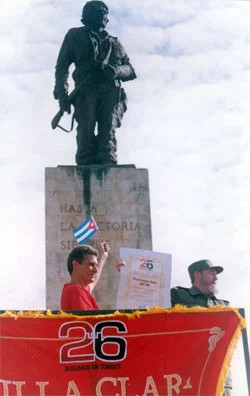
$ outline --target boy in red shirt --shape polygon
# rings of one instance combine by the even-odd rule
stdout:
[[[64,285],[61,297],[61,310],[98,310],[99,307],[95,299],[91,294],[94,288],[98,282],[105,262],[108,256],[110,248],[108,243],[104,239],[98,247],[98,251],[87,245],[78,246],[72,250],[68,257],[67,266],[69,273],[71,276],[71,282]]]

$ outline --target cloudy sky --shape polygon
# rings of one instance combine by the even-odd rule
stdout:
[[[250,226],[250,135],[249,131],[250,83],[250,2],[234,0],[177,0],[107,0],[110,11],[109,33],[119,37],[126,49],[137,72],[138,79],[126,84],[129,101],[129,109],[124,118],[122,129],[118,133],[119,164],[132,164],[149,170],[153,240],[154,250],[173,254],[172,285],[189,285],[186,266],[197,259],[209,258],[216,264],[224,266],[225,270],[219,281],[219,296],[229,300],[233,306],[249,308]],[[45,308],[45,265],[44,168],[60,165],[74,165],[75,135],[51,130],[50,121],[58,107],[52,96],[54,80],[54,68],[59,48],[65,33],[70,27],[79,26],[83,2],[71,0],[0,0],[1,12],[0,30],[1,138],[0,174],[1,180],[1,252],[0,309],[34,309]]]

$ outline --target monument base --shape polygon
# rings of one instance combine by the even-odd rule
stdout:
[[[151,226],[149,192],[148,173],[147,169],[136,169],[134,165],[94,166],[61,166],[45,169],[46,199],[46,303],[48,309],[60,309],[60,297],[63,284],[70,281],[70,277],[67,271],[67,256],[77,243],[73,235],[72,230],[83,223],[90,215],[94,216],[100,231],[88,240],[86,243],[96,248],[102,236],[108,240],[111,248],[110,254],[102,273],[100,281],[95,289],[94,294],[101,309],[115,309],[119,277],[119,273],[115,267],[115,263],[119,256],[119,247],[125,247],[147,249],[152,249]]]

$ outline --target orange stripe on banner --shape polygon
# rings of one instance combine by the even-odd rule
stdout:
[[[127,338],[131,337],[135,337],[152,336],[165,335],[180,334],[189,333],[206,332],[210,332],[211,328],[207,328],[209,329],[205,329],[189,330],[183,330],[179,331],[163,332],[151,333],[145,334],[127,335],[123,336]]]
[[[199,383],[198,394],[198,396],[200,396],[201,387],[203,378],[204,376],[205,370],[207,366],[208,361],[211,355],[211,352],[209,352],[209,354],[207,358],[203,368],[202,371]]]
[[[180,334],[193,333],[206,332],[210,332],[211,328],[205,328],[207,329],[186,330],[177,331],[165,332],[143,333],[142,334],[128,335],[123,335],[124,338],[132,338],[141,337],[152,336],[167,335]],[[13,339],[24,340],[45,341],[53,341],[78,340],[82,340],[83,337],[75,337],[55,338],[50,338],[30,337],[9,336],[0,336],[0,339]]]

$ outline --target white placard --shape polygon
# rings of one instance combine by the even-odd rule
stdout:
[[[121,273],[118,291],[117,302],[117,309],[143,309],[147,307],[160,306],[167,308],[171,307],[170,293],[171,271],[171,262],[172,256],[166,253],[162,253],[145,250],[125,248],[120,248],[120,256],[126,263],[126,265],[121,267]]]

